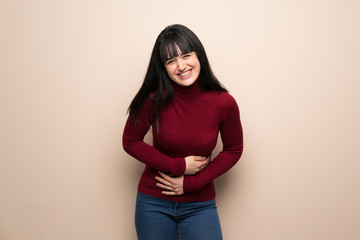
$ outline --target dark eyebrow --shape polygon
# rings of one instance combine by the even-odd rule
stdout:
[[[171,58],[170,57],[165,60],[165,63],[169,61],[170,60],[172,60],[180,56],[191,55],[192,52],[188,52],[186,53],[182,53],[177,56],[175,56]]]
[[[168,58],[164,61],[167,62],[170,60],[176,59],[174,58],[176,57],[172,58]]]

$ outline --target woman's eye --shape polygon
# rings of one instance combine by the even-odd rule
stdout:
[[[185,56],[184,54],[184,58],[187,58],[191,56],[190,54],[186,54]]]
[[[170,64],[174,62],[174,60],[169,60],[165,63],[168,64]]]

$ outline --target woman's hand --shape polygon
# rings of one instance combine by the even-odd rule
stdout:
[[[207,156],[188,156],[186,157],[185,158],[186,166],[185,175],[193,175],[201,171],[209,164],[210,160],[210,156],[206,157]]]
[[[158,182],[156,185],[161,188],[165,190],[167,191],[162,191],[162,194],[167,195],[180,195],[184,194],[183,188],[183,184],[184,176],[171,177],[161,172],[158,173],[162,176],[161,177],[157,176],[155,178]]]

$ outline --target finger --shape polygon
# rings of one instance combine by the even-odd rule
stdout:
[[[210,163],[211,159],[210,161],[210,157],[207,157],[205,161],[206,163],[206,165]]]
[[[172,186],[172,183],[168,182],[170,181],[167,181],[164,179],[160,177],[156,176],[155,179],[159,182],[160,182],[165,185],[170,186]]]
[[[199,156],[198,160],[199,159],[201,161],[207,160],[205,159],[208,157],[204,156]]]
[[[158,183],[155,185],[161,188],[166,190],[173,191],[174,189],[172,187],[165,185],[161,183]]]
[[[208,162],[204,163],[201,167],[202,169],[207,167],[208,166],[210,162]]]
[[[211,162],[207,160],[205,162],[204,160],[201,164],[201,166],[206,166]]]
[[[159,171],[158,173],[162,176],[162,178],[171,183],[171,180],[172,178],[166,174]]]
[[[209,160],[209,156],[198,156],[194,159],[197,161],[208,161]]]
[[[163,196],[164,195],[168,195],[170,196],[179,195],[175,193],[176,192],[170,191],[162,191]]]

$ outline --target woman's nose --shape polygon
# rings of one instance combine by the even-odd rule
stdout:
[[[177,61],[178,65],[178,70],[181,71],[185,70],[186,66],[186,65],[182,59],[180,59]]]

